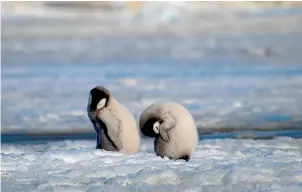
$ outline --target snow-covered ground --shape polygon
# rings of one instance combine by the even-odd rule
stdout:
[[[302,139],[294,140],[290,138],[280,138],[272,140],[257,141],[249,140],[208,140],[200,141],[194,157],[189,162],[181,161],[173,161],[156,157],[153,151],[153,145],[151,140],[143,140],[140,153],[128,156],[117,153],[92,149],[95,145],[95,141],[75,141],[49,142],[42,144],[27,144],[18,145],[2,144],[1,159],[1,167],[2,191],[111,191],[185,191],[189,192],[206,191],[269,191],[282,192],[287,191],[300,192],[302,188]]]

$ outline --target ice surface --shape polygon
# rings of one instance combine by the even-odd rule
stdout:
[[[35,17],[23,20],[6,12],[3,22],[3,32],[1,50],[1,100],[2,132],[21,131],[64,131],[87,130],[94,132],[85,113],[89,90],[96,85],[103,85],[109,88],[117,99],[121,102],[138,118],[143,109],[155,101],[162,99],[172,99],[185,105],[193,115],[198,126],[211,129],[225,127],[239,128],[262,127],[289,127],[302,125],[302,71],[301,60],[302,40],[301,25],[296,22],[301,20],[301,8],[270,9],[258,8],[251,9],[228,6],[223,9],[215,4],[195,4],[164,2],[149,2],[137,14],[127,18],[127,13],[116,14],[122,22],[118,22],[110,15],[100,22],[93,13],[85,19],[67,19],[51,17],[45,18],[41,15],[59,15],[44,7],[38,11],[27,10]],[[165,37],[161,31],[165,29],[149,21],[170,22],[171,18],[181,21],[176,29],[171,30]],[[141,36],[133,34],[129,36],[117,35],[117,31],[126,31],[113,26],[127,26],[133,30],[138,30],[136,34],[145,34]],[[93,27],[104,28],[109,25],[113,27],[107,37]],[[189,35],[183,32],[193,30],[192,26],[200,26],[202,32]],[[146,30],[152,30],[147,26],[156,26],[154,35],[146,35]],[[25,10],[18,10],[22,12],[26,15]],[[221,35],[215,35],[218,30]],[[146,24],[141,27],[140,22]]]
[[[94,149],[95,141],[69,141],[16,145],[2,144],[1,157],[1,163],[2,191],[116,191],[243,191],[302,191],[302,139],[279,138],[277,139],[260,141],[246,140],[208,140],[200,141],[196,152],[189,162],[181,161],[173,161],[156,157],[154,153],[152,140],[143,139],[140,153],[130,156],[114,152],[103,151]]]
[[[93,131],[86,115],[86,107],[88,100],[88,93],[91,88],[97,85],[107,86],[118,100],[128,107],[137,119],[144,108],[156,101],[162,99],[172,99],[185,105],[193,115],[198,126],[207,127],[253,127],[284,125],[291,124],[301,125],[302,91],[302,78],[301,55],[302,35],[294,35],[246,36],[222,37],[218,38],[206,37],[116,37],[43,38],[31,39],[24,38],[10,39],[4,39],[2,46],[2,132],[14,131],[37,131],[86,130]],[[262,53],[258,50],[269,50],[270,54]]]

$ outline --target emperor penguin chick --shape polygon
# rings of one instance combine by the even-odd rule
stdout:
[[[127,154],[133,154],[139,151],[140,147],[140,136],[134,116],[128,111],[126,107],[117,101],[111,94],[107,88],[100,86],[98,86],[90,90],[87,111],[88,116],[96,132],[97,143],[96,148],[101,149],[108,151],[115,151]]]
[[[141,132],[146,136],[151,137],[155,137],[154,145],[154,149],[157,156],[163,157],[167,157],[175,160],[182,159],[188,161],[196,149],[198,141],[198,134],[194,119],[188,110],[182,105],[172,101],[161,101],[154,103],[144,110],[140,116],[139,124]]]

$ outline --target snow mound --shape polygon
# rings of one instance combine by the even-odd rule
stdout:
[[[172,161],[166,158],[162,159],[154,154],[152,140],[143,140],[140,152],[134,155],[125,155],[118,153],[99,150],[94,149],[94,141],[73,141],[49,142],[45,144],[28,144],[18,145],[2,144],[1,159],[2,190],[8,191],[111,191],[238,191],[302,191],[302,139],[279,138],[272,140],[255,141],[251,140],[208,140],[200,141],[196,152],[189,162],[181,161]]]

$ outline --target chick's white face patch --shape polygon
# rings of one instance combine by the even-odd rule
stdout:
[[[97,106],[96,110],[102,109],[105,105],[107,100],[108,99],[104,98],[100,100]]]
[[[153,125],[153,131],[157,134],[159,134],[159,129],[160,123],[159,122],[155,122]]]

